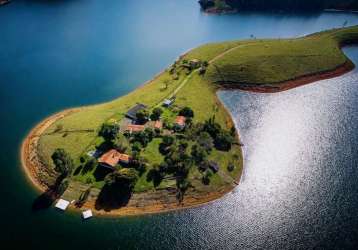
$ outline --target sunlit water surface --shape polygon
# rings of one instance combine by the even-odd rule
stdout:
[[[202,207],[157,215],[113,219],[96,218],[83,222],[77,213],[60,213],[54,209],[33,212],[30,208],[38,195],[25,179],[19,162],[18,151],[22,139],[33,125],[50,114],[67,107],[102,102],[129,92],[171,63],[181,53],[202,43],[234,39],[247,39],[252,34],[257,37],[294,37],[333,27],[339,27],[347,20],[349,25],[358,24],[358,15],[350,13],[286,14],[245,13],[237,15],[205,15],[199,11],[196,0],[148,0],[134,1],[66,0],[62,1],[16,0],[0,9],[0,102],[1,170],[0,179],[1,249],[23,248],[30,249],[199,249],[278,249],[355,248],[358,240],[358,208],[357,137],[358,111],[357,71],[335,79],[320,82],[278,94],[256,94],[238,91],[220,92],[220,97],[231,111],[245,145],[245,170],[239,187],[218,201]],[[358,49],[350,48],[345,52],[358,63]]]

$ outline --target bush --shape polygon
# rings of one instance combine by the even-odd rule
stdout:
[[[230,173],[231,172],[235,169],[235,165],[233,163],[229,163],[227,167],[227,169]]]
[[[208,168],[209,169],[207,169],[203,172],[202,181],[204,185],[209,185],[210,183],[210,178],[211,178],[213,174],[212,170]]]

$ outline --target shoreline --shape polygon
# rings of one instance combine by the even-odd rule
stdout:
[[[190,208],[199,207],[217,200],[232,192],[239,183],[243,172],[243,167],[235,180],[234,178],[232,183],[227,185],[216,191],[202,194],[188,192],[181,204],[177,202],[170,202],[168,201],[176,195],[168,190],[159,190],[133,194],[134,200],[139,200],[145,195],[162,194],[161,191],[166,193],[160,197],[165,197],[165,199],[150,199],[149,204],[144,206],[136,206],[134,201],[134,205],[130,205],[109,211],[101,210],[96,210],[95,205],[95,201],[91,200],[87,201],[81,208],[77,208],[72,205],[68,209],[79,212],[85,209],[91,209],[94,214],[102,217],[137,216],[147,214],[163,213],[173,211]],[[39,176],[42,171],[46,172],[48,168],[42,163],[37,151],[38,142],[41,135],[46,129],[58,120],[83,109],[89,106],[78,108],[72,108],[56,113],[41,121],[32,129],[22,142],[21,149],[21,163],[25,173],[31,184],[40,192],[46,192],[49,187]],[[225,84],[218,87],[216,91],[224,89],[238,89],[246,91],[265,93],[272,93],[284,91],[318,81],[332,78],[340,76],[354,69],[355,65],[348,59],[345,63],[331,70],[326,71],[300,77],[280,83],[276,83],[280,86],[265,85],[267,86],[231,85]],[[228,114],[230,119],[229,123],[234,124],[233,118],[221,101],[217,97],[217,105],[221,106]],[[153,79],[137,87],[139,88],[146,84],[150,84]],[[239,138],[239,133],[236,128],[237,137]],[[160,75],[159,72],[154,79]],[[243,162],[243,153],[241,159]]]

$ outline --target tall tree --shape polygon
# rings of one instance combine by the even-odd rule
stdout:
[[[74,165],[73,161],[69,154],[63,149],[61,148],[59,148],[55,150],[51,157],[55,166],[55,171],[59,173],[61,175],[65,177],[73,171]]]

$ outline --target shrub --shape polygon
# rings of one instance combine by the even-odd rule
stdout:
[[[231,172],[235,169],[235,165],[233,163],[229,163],[227,167],[227,169],[230,173]]]

